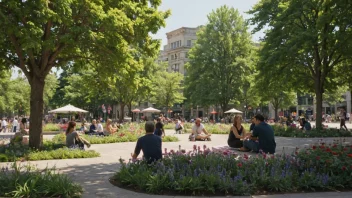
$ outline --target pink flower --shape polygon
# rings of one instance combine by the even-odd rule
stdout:
[[[197,146],[195,145],[193,145],[193,150],[196,150],[197,148]]]
[[[165,153],[166,155],[167,153],[167,148],[164,149]]]
[[[237,166],[241,168],[242,167],[242,163],[238,163]]]
[[[248,159],[248,155],[246,154],[243,155],[244,159]]]
[[[201,150],[199,145],[198,147],[198,151],[200,151]]]
[[[204,151],[207,147],[206,145],[203,145],[203,146]]]

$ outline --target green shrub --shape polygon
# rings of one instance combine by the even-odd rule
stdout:
[[[162,138],[162,141],[165,142],[178,142],[179,140],[177,137],[173,136],[166,136]]]
[[[12,144],[0,146],[0,156],[7,156],[2,158],[7,161],[26,160],[42,160],[57,159],[80,158],[85,158],[98,157],[101,155],[96,152],[91,150],[87,151],[76,149],[71,149],[65,148],[65,144],[61,142],[47,141],[43,141],[43,147],[39,150],[33,150],[28,147],[28,145],[23,145],[20,143],[16,144]]]
[[[297,150],[290,155],[275,155],[260,154],[251,157],[246,154],[241,155],[233,154],[229,151],[225,151],[222,153],[214,152],[209,149],[202,150],[198,147],[194,146],[194,150],[187,153],[183,150],[175,152],[165,153],[163,160],[150,165],[143,161],[130,162],[126,163],[120,159],[121,166],[120,170],[112,177],[112,181],[117,182],[119,185],[154,194],[166,194],[170,193],[184,195],[226,195],[230,194],[235,195],[247,195],[260,193],[264,191],[271,193],[299,192],[299,191],[352,190],[352,146],[348,146],[337,143],[328,145],[323,143],[319,143],[307,149]]]
[[[273,125],[272,126],[274,130],[275,136],[288,137],[310,138],[317,137],[352,137],[352,133],[349,131],[337,129],[320,129],[312,128],[312,130],[306,131],[301,130],[297,128],[289,127],[285,126]]]
[[[48,123],[44,125],[43,130],[43,131],[47,131],[45,132],[50,131],[60,131],[61,129],[60,130],[60,125],[51,123]]]
[[[0,197],[54,197],[81,197],[83,191],[82,187],[78,184],[73,182],[68,176],[62,174],[56,173],[54,169],[46,169],[43,171],[39,171],[28,165],[26,166],[18,166],[15,162],[12,167],[8,168],[2,167],[0,173]]]
[[[175,124],[173,123],[167,123],[169,124],[164,124],[164,128],[165,130],[168,129],[168,130],[175,129]]]
[[[9,160],[7,156],[8,155],[2,154],[0,154],[0,162],[8,162]]]

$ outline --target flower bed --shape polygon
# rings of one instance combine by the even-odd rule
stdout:
[[[352,190],[352,150],[351,146],[344,146],[340,144],[327,145],[322,143],[294,153],[290,155],[271,155],[261,154],[251,157],[245,154],[242,156],[225,152],[223,154],[215,153],[208,149],[195,148],[194,151],[188,152],[184,150],[167,153],[162,161],[148,166],[144,161],[130,162],[126,163],[120,160],[122,167],[111,179],[112,183],[121,187],[125,187],[154,194],[210,195],[241,195],[291,192],[337,190]]]
[[[64,146],[64,144],[56,142],[50,141],[44,141],[41,150],[33,150],[28,147],[28,145],[24,145],[20,143],[14,143],[6,145],[0,146],[0,162],[19,161],[24,161],[28,160],[32,161],[41,160],[62,159],[83,158],[88,158],[99,157],[100,155],[97,151],[91,150],[86,151],[77,149],[69,149]]]
[[[288,137],[310,138],[315,137],[352,137],[352,133],[349,131],[344,130],[327,128],[328,129],[318,129],[314,128],[311,130],[307,131],[303,131],[297,128],[289,127],[284,127],[276,125],[272,125],[272,126],[274,130],[275,136]]]
[[[68,176],[62,174],[56,173],[54,169],[46,169],[43,171],[39,171],[28,165],[26,166],[19,166],[15,163],[10,167],[0,167],[0,197],[74,197],[80,197],[83,191],[82,187],[78,184],[73,182]]]

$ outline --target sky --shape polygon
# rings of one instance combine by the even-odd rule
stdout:
[[[160,29],[157,34],[151,36],[155,39],[162,39],[162,46],[167,44],[166,33],[182,27],[196,27],[200,25],[205,25],[207,22],[207,15],[216,9],[224,5],[238,9],[239,11],[247,20],[250,16],[244,12],[248,11],[260,0],[163,0],[160,8],[159,9],[164,11],[170,9],[171,11],[171,16],[166,20],[166,24],[165,28]],[[260,32],[252,35],[253,41],[258,41],[261,36],[262,38],[264,33]]]

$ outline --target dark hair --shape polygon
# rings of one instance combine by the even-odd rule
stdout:
[[[157,121],[160,122],[162,120],[159,118],[157,118]]]
[[[153,121],[147,121],[145,124],[145,129],[147,133],[149,133],[154,132],[155,126]]]
[[[260,114],[258,114],[254,116],[255,119],[260,121],[263,122],[264,120],[264,116]]]
[[[66,135],[69,133],[70,129],[75,127],[76,125],[77,124],[73,121],[70,121],[68,124],[67,130],[66,131]]]
[[[305,118],[301,118],[302,123],[303,125],[307,122]]]
[[[27,121],[27,119],[26,118],[22,118],[21,122],[23,123],[21,124],[25,124]]]

